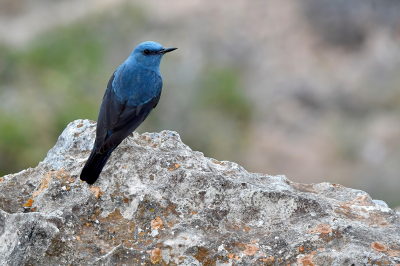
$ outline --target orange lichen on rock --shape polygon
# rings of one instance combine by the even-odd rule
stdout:
[[[272,265],[270,263],[274,261],[274,257],[270,256],[269,258],[262,258],[258,260],[268,263],[268,265]]]
[[[388,250],[387,253],[389,257],[395,257],[399,255],[400,253],[400,251],[398,250]]]
[[[366,206],[368,205],[366,201],[367,197],[366,195],[362,196],[359,196],[354,199],[353,200],[349,202],[341,203],[340,204],[341,207],[347,209],[351,208],[352,205],[362,206]]]
[[[27,202],[27,203],[22,206],[26,207],[31,207],[33,203],[34,202],[32,198],[30,198]]]
[[[212,158],[212,160],[211,158],[212,163],[217,164],[221,164],[221,162],[217,160]]]
[[[100,195],[101,193],[101,192],[99,187],[91,187],[89,188],[92,193],[93,191],[93,193],[97,199]]]
[[[156,217],[156,220],[151,220],[151,227],[155,230],[159,229],[163,229],[163,222],[160,217]]]
[[[232,259],[236,256],[232,253],[228,253],[228,258],[230,259]]]
[[[315,252],[314,250],[311,254],[303,255],[304,254],[298,256],[297,260],[297,264],[300,266],[300,265],[307,266],[316,266],[313,261]]]
[[[331,225],[323,224],[319,224],[317,227],[309,231],[309,233],[313,234],[318,233],[324,234],[328,234],[333,231],[332,230]]]
[[[300,253],[301,252],[305,251],[304,250],[304,249],[301,245],[299,248]]]
[[[246,233],[252,230],[250,229],[252,228],[244,226],[243,229],[243,231],[247,232]]]
[[[362,206],[366,206],[371,205],[366,202],[367,196],[365,195],[361,196],[359,196],[352,200],[352,201],[344,203],[341,203],[340,206],[345,209],[350,209],[352,205]]]
[[[48,188],[49,185],[53,174],[53,172],[52,172],[45,174],[45,175],[42,179],[41,178],[39,190],[33,192],[32,197],[35,197],[39,195],[43,192],[44,189]]]
[[[388,249],[386,245],[383,242],[377,241],[370,244],[371,248],[377,251],[382,252],[386,252]]]
[[[366,206],[368,205],[366,201],[367,196],[365,194],[364,196],[360,196],[355,198],[354,200],[349,203],[349,204],[353,205]]]
[[[61,179],[70,180],[71,178],[71,176],[63,169],[65,168],[60,168],[59,170],[55,171],[56,178]]]
[[[179,164],[175,163],[176,164],[171,164],[169,168],[167,168],[171,171],[177,170],[180,166]]]
[[[361,196],[348,203],[340,203],[341,209],[336,209],[335,212],[343,214],[352,220],[356,220],[356,219],[360,220],[365,223],[367,223],[371,226],[375,226],[384,227],[388,225],[388,221],[381,215],[377,212],[368,212],[364,206],[372,205],[366,202],[367,196]],[[365,216],[366,213],[369,216]]]
[[[207,259],[209,255],[209,250],[203,247],[199,247],[198,250],[197,255],[193,256],[201,263],[209,261]]]
[[[247,243],[246,248],[243,252],[245,255],[252,256],[256,254],[256,253],[259,249],[258,247],[252,244],[248,244]]]

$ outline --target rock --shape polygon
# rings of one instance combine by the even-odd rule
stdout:
[[[381,202],[372,200],[367,193],[330,183],[310,184],[295,183],[282,176],[271,176],[249,172],[235,163],[206,158],[202,153],[193,151],[181,141],[177,133],[169,131],[158,133],[131,134],[114,152],[97,182],[91,186],[79,180],[79,174],[90,152],[95,135],[95,123],[87,120],[78,120],[69,124],[47,156],[36,168],[5,176],[0,179],[0,265],[249,265],[394,265],[400,263],[400,216]]]
[[[373,203],[380,205],[387,208],[389,207],[385,201],[373,199],[373,201],[372,199]]]

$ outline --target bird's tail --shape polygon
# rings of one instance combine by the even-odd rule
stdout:
[[[85,165],[82,170],[80,177],[81,180],[85,181],[89,184],[93,184],[98,178],[103,168],[111,154],[114,149],[112,149],[107,152],[102,154],[101,153],[97,153],[96,154],[95,149],[93,149]]]

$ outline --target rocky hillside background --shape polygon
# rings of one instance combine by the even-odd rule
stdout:
[[[20,1],[0,0],[0,176],[38,165],[68,123],[79,118],[96,119],[99,106],[109,77],[137,44],[145,40],[155,40],[166,46],[176,46],[180,50],[163,59],[161,69],[165,83],[161,103],[138,132],[156,132],[166,129],[179,131],[185,143],[209,156],[222,160],[236,161],[250,171],[286,175],[293,180],[306,183],[328,181],[364,190],[376,198],[384,199],[391,206],[400,205],[399,189],[400,155],[400,47],[400,3],[396,0],[377,1],[369,0],[318,0],[192,1],[89,1]]]

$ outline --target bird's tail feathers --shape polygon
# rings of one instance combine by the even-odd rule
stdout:
[[[103,168],[111,154],[114,149],[112,149],[107,152],[102,154],[101,153],[97,153],[96,154],[95,149],[93,149],[85,165],[82,170],[80,177],[81,180],[85,181],[89,184],[93,184],[98,178]]]

